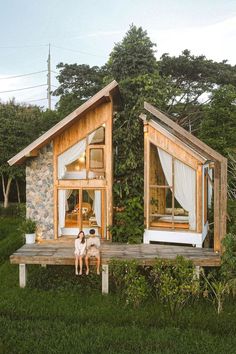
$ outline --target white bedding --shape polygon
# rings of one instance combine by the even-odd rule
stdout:
[[[181,223],[181,222],[188,223],[189,219],[188,216],[174,216],[174,222]],[[172,222],[172,216],[170,215],[164,215],[166,216],[162,216],[158,218],[158,221]]]

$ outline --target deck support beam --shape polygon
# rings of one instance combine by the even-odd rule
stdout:
[[[106,265],[102,265],[102,294],[108,294],[109,290],[109,267],[107,263]]]
[[[19,285],[21,288],[25,288],[26,287],[27,277],[27,269],[26,264],[19,264]]]

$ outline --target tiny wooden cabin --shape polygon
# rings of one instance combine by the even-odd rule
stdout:
[[[103,239],[110,239],[108,226],[112,224],[112,191],[113,177],[112,154],[112,124],[114,108],[119,98],[118,84],[113,81],[81,106],[20,152],[9,161],[9,165],[26,163],[26,200],[27,216],[35,219],[40,228],[41,236],[46,239],[55,238],[65,235],[76,235],[82,228],[86,233],[90,227],[94,228]]]
[[[144,113],[140,116],[144,124],[144,167],[145,193],[144,197],[145,205],[145,224],[144,243],[149,243],[153,241],[180,244],[190,244],[201,248],[207,235],[209,227],[209,211],[212,207],[214,211],[214,251],[221,251],[221,241],[226,232],[227,171],[227,160],[222,156],[174,122],[164,114],[148,103],[143,106],[151,117],[148,121]]]
[[[38,234],[45,239],[56,239],[62,236],[76,235],[82,229],[87,233],[92,226],[104,240],[110,239],[109,228],[112,223],[113,200],[112,196],[113,176],[112,149],[112,128],[113,114],[120,99],[118,84],[114,80],[90,99],[7,162],[11,165],[26,163],[26,202],[27,216],[36,220],[39,227]],[[145,226],[144,243],[157,242],[179,244],[188,244],[201,247],[207,235],[209,226],[209,209],[213,207],[214,217],[214,251],[221,251],[221,241],[226,232],[227,167],[227,160],[222,156],[181,127],[161,112],[146,102],[144,107],[152,119],[147,120],[145,114],[141,115],[144,125],[144,222]]]

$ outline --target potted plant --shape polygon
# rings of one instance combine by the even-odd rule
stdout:
[[[20,228],[23,235],[24,234],[25,236],[26,244],[31,244],[35,243],[36,237],[36,228],[37,226],[36,221],[30,218],[26,218],[22,223]]]

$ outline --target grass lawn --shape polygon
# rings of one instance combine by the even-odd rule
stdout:
[[[22,242],[21,238],[16,231],[18,219],[0,219],[0,353],[45,353],[149,353],[236,353],[236,304],[232,302],[225,305],[225,310],[221,316],[217,316],[210,302],[196,302],[185,309],[175,321],[171,320],[160,305],[151,300],[137,309],[126,307],[114,293],[103,297],[100,292],[100,278],[94,275],[88,277],[76,278],[73,273],[73,267],[50,267],[46,269],[35,266],[30,266],[29,279],[29,287],[21,290],[18,286],[18,267],[9,264],[8,257]]]

